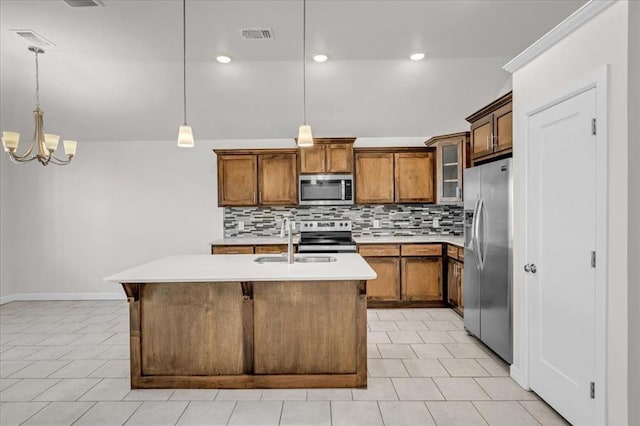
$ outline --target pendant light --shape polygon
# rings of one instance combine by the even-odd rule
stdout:
[[[297,143],[299,147],[306,147],[313,146],[313,138],[311,128],[311,126],[307,124],[306,117],[306,0],[303,0],[303,55],[302,59],[303,65],[303,124],[299,128]]]
[[[186,0],[183,0],[183,97],[184,119],[183,125],[179,127],[178,141],[177,142],[178,147],[194,147],[194,141],[191,127],[187,123],[186,89]]]

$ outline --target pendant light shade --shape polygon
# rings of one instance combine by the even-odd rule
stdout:
[[[178,141],[177,143],[179,147],[194,147],[194,140],[191,126],[183,125],[179,127]]]
[[[186,0],[183,0],[183,97],[184,119],[183,125],[179,127],[178,139],[177,143],[178,147],[190,148],[195,146],[192,129],[187,123],[186,90]]]
[[[297,143],[299,147],[306,147],[313,146],[313,138],[311,128],[311,126],[307,124],[302,124],[299,128]]]
[[[297,143],[298,147],[308,147],[313,146],[313,140],[311,126],[307,124],[306,117],[306,0],[303,0],[303,53],[302,57],[303,71],[303,124],[299,128]]]

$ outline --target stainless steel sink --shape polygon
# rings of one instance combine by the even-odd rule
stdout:
[[[323,263],[334,262],[337,260],[335,257],[329,256],[306,256],[304,257],[295,257],[295,262],[308,263]]]
[[[338,261],[335,257],[329,256],[296,256],[293,260],[297,263],[326,263]],[[287,263],[287,258],[285,257],[267,256],[269,257],[259,257],[254,260],[254,262],[261,263]]]
[[[254,262],[261,263],[287,263],[287,258],[285,257],[273,257],[269,256],[271,257],[259,257],[254,260]]]

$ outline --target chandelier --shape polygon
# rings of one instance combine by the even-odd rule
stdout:
[[[22,154],[17,154],[20,133],[5,131],[2,132],[2,143],[5,151],[14,163],[26,163],[37,159],[43,165],[53,164],[60,165],[65,165],[69,163],[76,153],[77,142],[72,140],[63,140],[64,151],[67,158],[63,160],[55,156],[54,153],[57,149],[60,137],[54,134],[44,133],[43,118],[44,112],[40,109],[39,86],[39,78],[38,55],[44,54],[44,50],[38,47],[31,46],[27,49],[35,54],[36,78],[36,108],[34,111],[34,117],[35,125],[33,137],[31,144],[27,151]],[[37,154],[35,151],[37,146]]]

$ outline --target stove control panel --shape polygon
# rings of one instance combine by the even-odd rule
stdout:
[[[300,232],[334,231],[352,231],[352,222],[349,220],[341,220],[339,221],[332,220],[328,221],[300,221]]]

